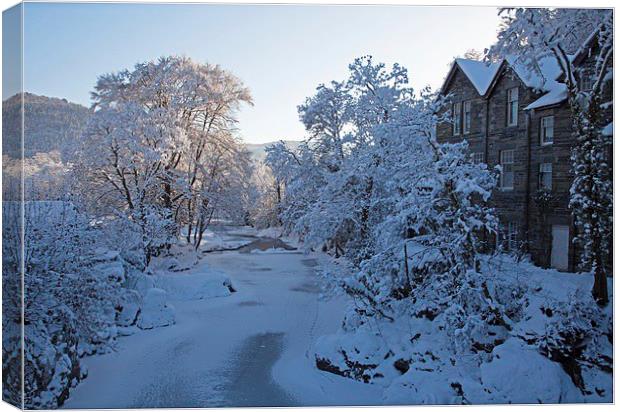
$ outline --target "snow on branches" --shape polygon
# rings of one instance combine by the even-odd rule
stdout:
[[[111,255],[101,247],[101,231],[91,225],[87,217],[78,211],[74,205],[65,201],[32,201],[24,204],[24,272],[23,281],[24,303],[24,362],[25,408],[55,408],[61,405],[68,396],[69,392],[87,373],[80,367],[79,356],[108,349],[116,335],[116,315],[125,294],[121,286],[125,279],[125,267],[115,253]],[[3,207],[3,255],[5,259],[3,267],[3,294],[7,305],[3,318],[3,326],[10,330],[21,321],[21,302],[13,301],[20,296],[20,248],[18,211],[20,206],[18,202],[4,202]],[[15,395],[8,390],[15,386],[8,384],[21,378],[10,373],[20,373],[21,368],[10,362],[19,362],[20,335],[9,333],[3,345],[3,370],[7,372],[5,389],[10,392],[4,394],[11,400]]]
[[[184,224],[187,242],[199,247],[205,229],[215,215],[240,219],[247,211],[251,165],[249,156],[234,133],[235,115],[241,103],[251,103],[249,92],[237,78],[217,66],[195,63],[189,59],[180,57],[166,57],[155,61],[136,64],[134,69],[100,76],[93,94],[95,112],[84,135],[84,143],[77,171],[86,177],[82,193],[100,213],[111,214],[130,220],[143,235],[144,264],[176,235]]]
[[[294,152],[279,144],[269,150],[267,161],[276,177],[286,183],[281,217],[286,227],[300,234],[308,247],[321,248],[337,258],[343,256],[350,262],[348,275],[340,273],[332,282],[353,297],[357,306],[346,322],[364,323],[372,319],[393,320],[403,315],[418,316],[410,308],[417,307],[419,312],[434,316],[450,307],[449,303],[460,293],[463,298],[464,317],[477,316],[481,307],[472,304],[473,295],[464,293],[464,289],[473,290],[471,279],[479,279],[478,286],[485,285],[479,273],[479,255],[498,223],[488,203],[496,178],[484,165],[470,162],[466,144],[439,144],[435,138],[435,130],[444,100],[426,89],[417,95],[408,85],[407,71],[395,64],[390,70],[366,56],[351,63],[349,80],[318,86],[316,94],[299,107],[300,116],[310,134],[309,139]],[[488,323],[502,318],[501,312],[478,291],[476,299],[489,311]]]

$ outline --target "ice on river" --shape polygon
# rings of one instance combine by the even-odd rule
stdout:
[[[224,249],[231,245],[246,245],[258,239],[252,230],[222,227],[219,233],[209,234],[206,250],[198,265],[187,271],[157,278],[156,286],[168,290],[168,303],[175,308],[175,324],[167,327],[144,330],[120,339],[116,352],[84,359],[90,375],[73,391],[64,408],[121,408],[249,406],[336,405],[375,405],[381,403],[381,388],[320,371],[315,366],[312,348],[317,337],[338,331],[344,310],[345,301],[320,299],[313,270],[319,256],[307,255],[298,250],[274,249],[267,248],[259,253],[245,253],[235,250],[212,251],[215,242]],[[222,293],[202,296],[190,291],[203,289],[210,281],[222,287]],[[236,292],[231,293],[224,283],[228,278]]]

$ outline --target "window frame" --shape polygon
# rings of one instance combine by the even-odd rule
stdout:
[[[471,133],[472,117],[472,100],[467,100],[462,102],[462,130],[464,135]],[[467,111],[466,109],[467,106]]]
[[[484,154],[484,152],[472,152],[471,155],[471,159],[472,163],[479,164],[485,163]]]
[[[461,135],[462,127],[462,106],[463,106],[462,102],[454,102],[452,106],[452,135],[457,136]]]
[[[593,85],[594,87],[595,80],[592,76],[592,74],[586,71],[583,72],[579,74],[579,90],[581,91],[588,92],[593,90]]]
[[[519,99],[519,87],[514,87],[507,89],[507,102],[506,123],[508,127],[518,126]],[[514,113],[512,112],[514,108]]]
[[[554,123],[555,123],[553,114],[548,116],[544,116],[540,118],[539,128],[540,142],[540,146],[548,146],[554,144],[554,135],[555,127]],[[546,133],[548,126],[545,126],[545,122],[550,120],[551,122],[551,140],[544,140],[548,137]]]
[[[539,190],[544,190],[553,191],[553,163],[548,162],[544,162],[539,164],[538,181],[538,186]],[[545,175],[549,175],[548,180],[549,185],[547,186],[544,179]]]
[[[500,189],[503,191],[510,191],[514,190],[515,183],[514,160],[515,149],[507,149],[505,150],[501,150],[499,154],[499,160],[501,170],[500,177]],[[511,186],[505,186],[505,176],[509,173],[512,175]],[[511,158],[509,163],[505,158],[510,153]],[[510,167],[510,171],[506,170],[508,165]]]
[[[503,251],[509,252],[518,250],[519,246],[519,226],[517,221],[512,220],[504,223],[500,223],[499,232],[500,238],[499,236],[500,245]]]

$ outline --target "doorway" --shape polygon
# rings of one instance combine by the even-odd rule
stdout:
[[[552,225],[552,243],[551,262],[551,266],[559,270],[568,270],[569,233],[569,227],[565,225]]]

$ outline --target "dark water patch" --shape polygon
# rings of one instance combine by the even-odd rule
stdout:
[[[320,287],[315,283],[303,283],[303,284],[295,286],[289,289],[292,291],[305,293],[309,293],[313,294],[320,293],[321,291]]]
[[[180,342],[174,349],[175,356],[182,358],[169,359],[166,365],[162,365],[161,373],[152,377],[152,382],[145,386],[127,408],[201,408],[224,407],[271,407],[300,406],[296,401],[273,380],[271,371],[276,361],[280,358],[284,344],[284,333],[264,333],[251,336],[243,342],[228,361],[226,365],[215,370],[205,370],[197,373],[179,366],[184,363],[181,360],[189,355],[187,342]]]
[[[318,263],[317,259],[311,258],[307,259],[305,259],[301,260],[301,262],[304,266],[309,267],[315,267],[319,264]]]
[[[253,242],[247,242],[249,243],[245,243],[238,245],[228,246],[216,247],[209,249],[204,249],[202,250],[202,254],[215,253],[219,253],[231,251],[238,251],[250,244]]]
[[[253,239],[257,239],[258,237],[256,235],[239,233],[233,233],[227,232],[227,236],[232,240],[236,240]]]
[[[293,251],[298,249],[287,244],[280,239],[270,238],[260,238],[240,248],[239,251],[241,253],[249,253],[254,250],[266,251],[272,249],[283,249],[289,251]]]
[[[192,376],[175,374],[170,370],[162,370],[160,375],[137,396],[128,408],[132,409],[137,408],[201,408],[217,406],[223,402],[212,376],[205,374]]]
[[[271,370],[283,351],[284,333],[262,333],[247,338],[235,354],[232,366],[228,372],[229,376],[222,388],[222,393],[217,396],[224,400],[219,406],[238,407],[274,407],[297,406],[296,401],[273,380]]]

